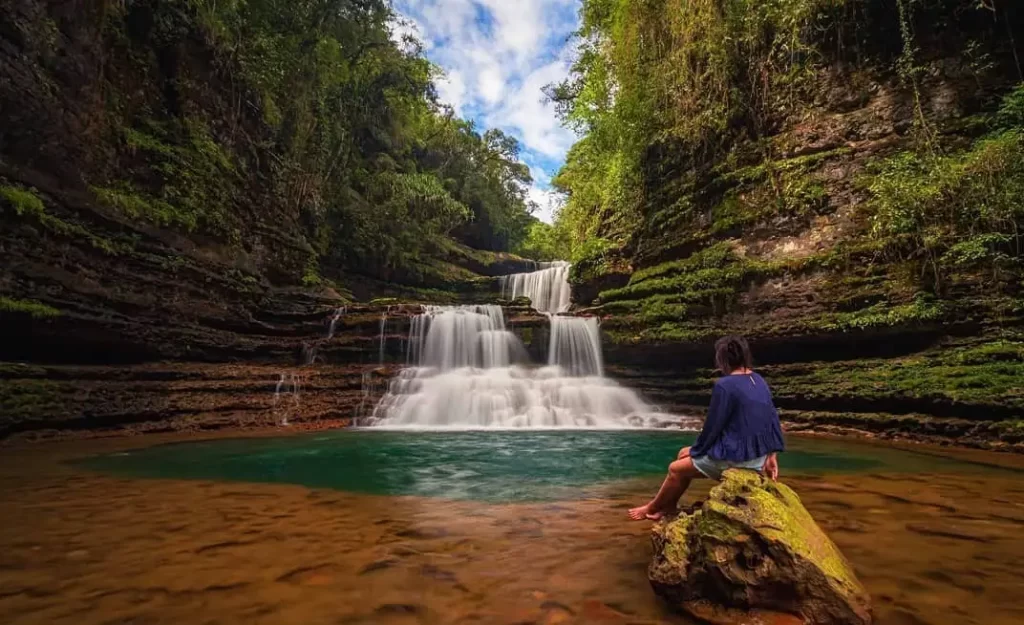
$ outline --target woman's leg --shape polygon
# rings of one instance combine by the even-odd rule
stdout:
[[[694,466],[690,457],[685,457],[670,464],[668,474],[657,494],[648,504],[629,510],[630,519],[637,520],[645,518],[655,520],[660,519],[663,514],[676,508],[679,500],[689,486],[692,480],[704,476]]]

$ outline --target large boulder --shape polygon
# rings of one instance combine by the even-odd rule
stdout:
[[[655,592],[677,607],[705,620],[721,623],[797,623],[843,625],[865,625],[871,622],[870,599],[840,551],[818,526],[792,489],[749,470],[726,470],[720,483],[711,490],[709,498],[686,513],[660,521],[652,530],[654,556],[648,574]]]

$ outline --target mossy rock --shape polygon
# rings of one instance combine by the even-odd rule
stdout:
[[[764,622],[791,622],[792,616],[807,624],[863,625],[871,622],[870,599],[840,551],[818,526],[792,489],[749,470],[729,470],[703,503],[687,513],[657,523],[652,530],[654,556],[648,574],[655,592],[677,607],[707,621],[726,623],[748,622],[753,614]]]

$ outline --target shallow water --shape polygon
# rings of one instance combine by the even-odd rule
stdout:
[[[162,478],[223,479],[235,481],[285,483],[379,495],[411,495],[497,502],[570,500],[592,496],[593,487],[627,479],[661,475],[680,448],[693,443],[696,434],[668,431],[620,430],[386,431],[367,429],[338,431],[277,438],[219,440],[156,446],[86,459],[83,466],[126,475]],[[847,473],[852,472],[921,473],[942,469],[964,474],[988,471],[980,466],[925,454],[832,441],[794,439],[784,457],[785,469],[792,473]]]
[[[649,524],[625,522],[625,509],[649,496],[664,463],[686,437],[675,433],[641,433],[645,437],[623,438],[621,433],[526,433],[517,440],[503,433],[346,433],[282,439],[252,439],[163,446],[106,458],[103,471],[57,460],[94,454],[132,443],[91,442],[10,452],[0,470],[0,613],[5,623],[536,623],[689,623],[657,602],[646,581]],[[790,439],[794,449],[783,458],[784,476],[853,564],[874,599],[878,623],[885,625],[965,623],[1007,624],[1024,622],[1020,565],[1024,558],[1024,473],[873,446]],[[139,479],[128,476],[136,461],[158,473],[193,479]],[[344,491],[346,480],[363,485],[362,492]],[[301,482],[315,487],[247,481]],[[687,498],[707,493],[706,481]],[[474,456],[482,446],[492,450],[490,456]],[[488,487],[457,486],[470,480]],[[497,437],[489,448],[480,437]]]

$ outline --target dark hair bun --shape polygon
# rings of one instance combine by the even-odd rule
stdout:
[[[731,335],[719,339],[715,345],[715,365],[722,374],[728,374],[741,369],[748,369],[752,367],[752,355],[747,340],[741,336]]]

